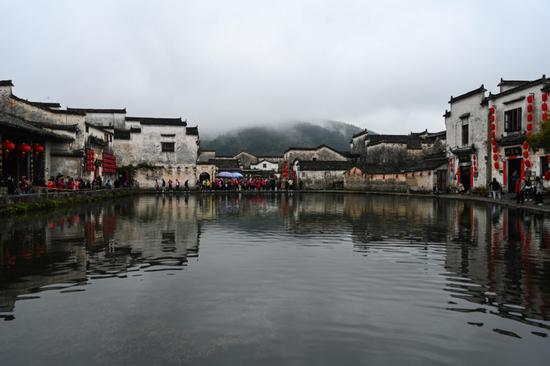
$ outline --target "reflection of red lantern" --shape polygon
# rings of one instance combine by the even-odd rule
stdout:
[[[527,109],[527,110],[530,114],[533,110],[533,106],[532,104],[528,104]]]
[[[21,154],[22,158],[25,158],[26,154],[30,152],[31,150],[31,146],[25,143],[23,143],[18,146],[18,149]]]
[[[548,110],[548,106],[547,103],[542,103],[541,108],[543,111],[547,111]]]
[[[499,167],[499,163],[497,160],[494,164],[495,169],[497,169],[498,171]]]
[[[526,149],[523,153],[523,157],[527,159],[529,157],[529,153]]]
[[[543,112],[542,115],[542,121],[548,121],[548,114],[547,112]]]
[[[530,131],[532,130],[532,125],[533,124],[529,123],[527,125],[527,130]]]
[[[529,160],[525,160],[525,166],[528,168],[532,167],[531,166],[531,161]]]
[[[490,121],[493,122],[495,121],[495,117],[493,113],[491,116],[490,114]]]
[[[491,141],[491,143],[495,148],[497,144],[495,139],[493,138]]]
[[[495,130],[496,128],[496,124],[495,123],[491,123],[491,124],[490,128],[491,126],[491,130]]]
[[[531,95],[530,94],[527,98],[527,102],[529,103],[533,103],[533,96]]]
[[[495,131],[493,131],[495,130],[491,131],[491,137],[493,137],[494,139],[495,135]]]
[[[529,148],[529,144],[526,140],[523,144],[523,149],[527,150]]]
[[[547,93],[543,93],[542,96],[542,101],[545,102],[548,100],[548,95]]]

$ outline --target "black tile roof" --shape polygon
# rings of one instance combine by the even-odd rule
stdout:
[[[478,88],[465,93],[455,97],[451,96],[449,102],[447,103],[451,104],[463,99],[467,98],[471,96],[486,92],[486,89],[485,89],[483,84],[480,84],[482,85]]]
[[[183,127],[187,126],[187,121],[182,121],[181,117],[177,118],[164,118],[142,117],[126,117],[126,121],[135,121],[139,122],[143,125],[158,125],[175,126],[179,126]]]
[[[73,141],[74,139],[68,136],[59,134],[43,129],[28,121],[13,115],[0,111],[0,125],[4,127],[16,129],[32,135],[47,137],[53,140],[62,141]]]
[[[12,98],[16,100],[24,103],[41,109],[50,112],[57,114],[79,115],[85,115],[85,113],[76,111],[65,110],[52,108],[42,105],[42,103],[38,102],[29,101],[29,100],[18,97],[17,96],[12,94],[11,97]]]
[[[517,134],[512,134],[505,136],[504,136],[498,141],[501,146],[510,146],[522,144],[526,139],[526,136],[520,133],[515,133]]]
[[[289,147],[284,153],[288,152],[292,150],[305,151],[313,151],[318,150],[322,148],[326,148],[335,152],[339,154],[343,154],[341,152],[325,144],[322,144],[316,147]]]
[[[51,123],[45,122],[43,122],[27,121],[37,127],[39,127],[57,130],[62,130],[66,131],[75,132],[78,130],[78,126],[79,125],[75,124],[68,125]]]
[[[549,81],[546,77],[546,75],[544,75],[540,78],[532,81],[526,82],[508,90],[495,94],[489,93],[488,99],[492,100],[524,90],[530,88],[539,84],[541,84],[543,89],[548,86],[549,82]]]
[[[0,86],[9,86],[13,87],[14,86],[12,82],[12,80],[0,80]]]
[[[214,165],[221,171],[240,171],[240,167],[239,163],[237,159],[209,159],[207,163],[213,165]]]
[[[186,133],[187,135],[198,136],[199,134],[198,127],[194,126],[196,127],[187,127],[186,129]]]
[[[126,112],[126,108],[118,109],[111,109],[91,108],[75,108],[67,107],[67,110],[70,111],[84,113],[107,113],[111,114],[114,113],[125,114]]]
[[[496,86],[507,86],[518,85],[529,82],[529,80],[505,80],[502,78],[500,78],[500,81],[498,85]]]
[[[92,127],[103,132],[110,133],[114,133],[110,130],[113,128],[109,126],[105,126],[93,123],[87,122],[85,122],[85,125],[88,126]]]
[[[342,171],[340,170],[346,171],[353,167],[353,163],[346,161],[322,161],[318,160],[314,161],[299,160],[297,164],[298,164],[300,170],[303,171]]]
[[[45,102],[27,101],[31,104],[38,107],[45,108],[61,108],[61,104],[56,102]]]

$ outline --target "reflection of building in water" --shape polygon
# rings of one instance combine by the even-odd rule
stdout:
[[[546,319],[550,314],[550,286],[543,285],[550,283],[550,270],[547,265],[550,259],[549,243],[550,235],[550,228],[542,216],[530,214],[522,211],[504,209],[499,206],[487,207],[462,203],[456,205],[452,211],[446,262],[447,270],[473,282],[473,286],[465,282],[461,284],[454,283],[450,286],[455,288],[453,296],[481,304],[497,306],[501,315],[511,317],[510,312],[520,313],[524,316],[537,319]],[[504,304],[519,305],[526,310],[508,307]]]
[[[89,275],[93,277],[124,275],[129,267],[142,267],[146,270],[163,270],[185,265],[190,257],[198,256],[200,229],[197,212],[202,211],[193,196],[186,199],[163,199],[152,197],[138,200],[120,201],[111,206],[93,206],[69,215],[63,213],[38,215],[30,220],[8,223],[0,238],[0,312],[13,312],[16,299],[20,295],[38,291],[45,286],[53,284],[73,284],[86,281]]]

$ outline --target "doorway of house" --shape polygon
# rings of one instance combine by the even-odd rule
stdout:
[[[437,183],[438,187],[441,192],[446,192],[447,190],[447,170],[439,170],[436,172],[437,176]]]
[[[470,177],[471,171],[470,166],[461,166],[460,169],[460,182],[463,186],[465,191],[469,191],[471,187],[470,182],[471,184],[471,175]]]
[[[515,184],[517,180],[521,175],[521,163],[522,159],[518,158],[519,159],[508,159],[507,164],[508,164],[507,169],[507,174],[508,188],[508,192],[515,192]]]

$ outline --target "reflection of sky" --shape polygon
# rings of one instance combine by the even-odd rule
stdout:
[[[2,245],[18,257],[13,265],[3,257],[1,297],[13,299],[6,315],[16,316],[7,328],[0,327],[0,346],[12,346],[32,329],[49,329],[59,336],[51,340],[40,330],[32,337],[41,340],[33,350],[52,362],[94,349],[93,363],[147,363],[154,353],[155,361],[200,363],[319,363],[362,363],[366,358],[375,364],[390,359],[396,364],[459,363],[474,356],[479,364],[497,360],[504,364],[526,357],[536,363],[548,356],[546,340],[535,333],[548,334],[548,248],[544,241],[550,229],[548,222],[535,215],[517,215],[504,209],[497,212],[484,206],[427,199],[397,199],[392,197],[296,195],[291,198],[267,195],[262,198],[211,197],[183,200],[144,197],[113,207],[90,208],[71,215],[60,214],[34,218],[34,230],[25,231],[23,222],[3,234]],[[45,349],[71,339],[74,348],[49,354]],[[26,259],[9,238],[16,238],[26,248],[38,248]],[[197,256],[200,237],[200,256],[187,266],[188,258]],[[46,285],[55,286],[48,291],[33,292]],[[22,295],[40,298],[22,301]]]

